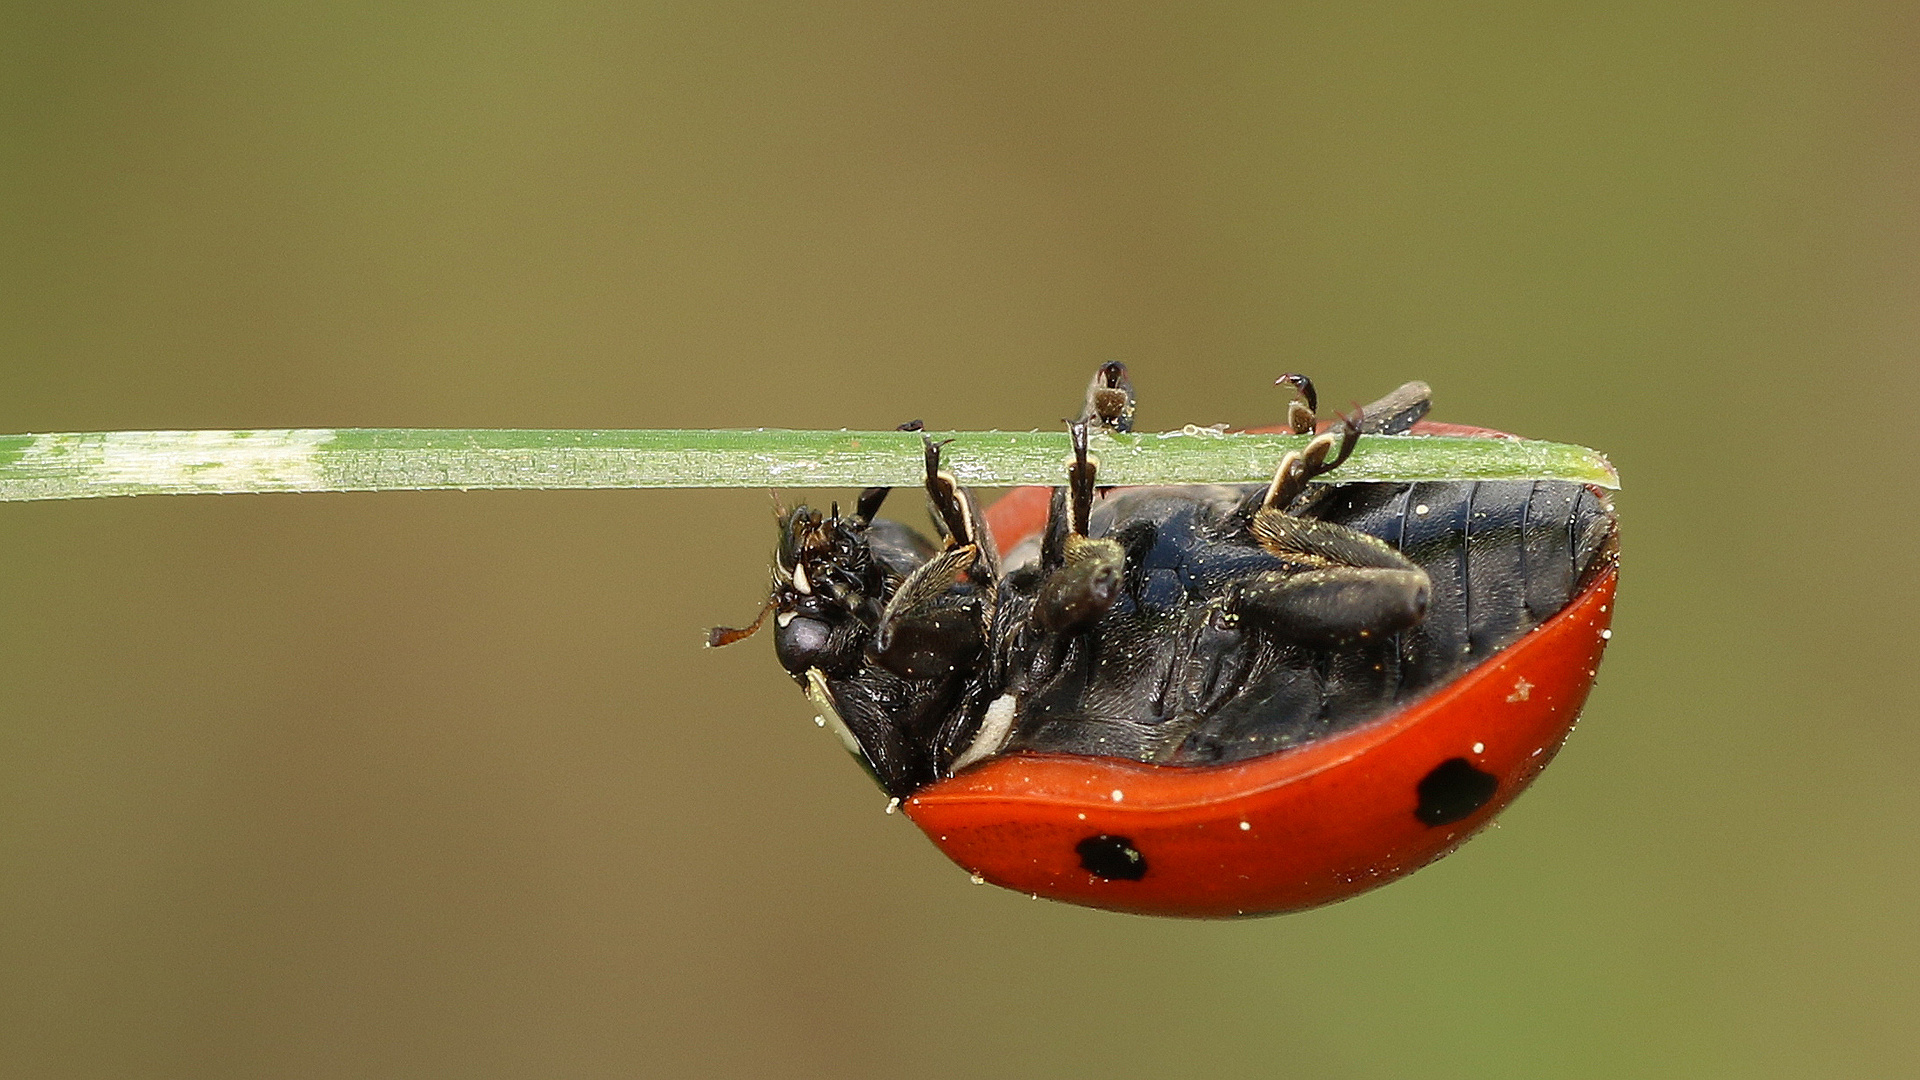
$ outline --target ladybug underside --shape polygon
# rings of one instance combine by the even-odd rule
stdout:
[[[1272,486],[1124,488],[1096,501],[1087,429],[1128,429],[1133,401],[1122,367],[1109,364],[1096,377],[1074,435],[1080,458],[1055,496],[1047,530],[1000,558],[969,495],[940,470],[938,445],[928,443],[928,488],[939,545],[896,522],[873,519],[886,490],[868,489],[854,514],[823,516],[802,507],[785,516],[772,599],[778,653],[889,793],[900,797],[990,757],[1020,750],[1113,757],[1180,767],[1236,762],[1294,747],[1375,719],[1450,682],[1566,607],[1610,556],[1616,530],[1611,506],[1583,484],[1548,482],[1310,483],[1338,466],[1359,436],[1407,432],[1427,409],[1426,387],[1411,383],[1283,461]],[[1295,406],[1294,430],[1313,431],[1311,411]]]
[[[1325,489],[1312,514],[1385,540],[1428,574],[1431,592],[1424,619],[1398,634],[1332,646],[1308,646],[1248,628],[1219,628],[1210,618],[1214,601],[1233,578],[1272,567],[1276,559],[1245,538],[1242,510],[1263,488],[1177,487],[1119,491],[1093,514],[1093,533],[1118,537],[1129,552],[1127,588],[1113,610],[1048,671],[1010,657],[1005,693],[1016,693],[1020,708],[1003,749],[1113,756],[1159,764],[1204,765],[1246,760],[1360,725],[1449,682],[1559,612],[1576,594],[1611,536],[1612,513],[1587,487],[1571,482],[1481,482],[1339,485]],[[1037,544],[1014,549],[1009,564],[1038,555]],[[1019,618],[1017,602],[1001,609],[1003,627]]]

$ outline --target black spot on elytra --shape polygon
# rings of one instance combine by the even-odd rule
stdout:
[[[1089,837],[1079,842],[1075,849],[1085,869],[1096,876],[1111,880],[1140,880],[1147,871],[1147,862],[1128,837],[1101,834]]]
[[[1481,808],[1492,798],[1498,786],[1498,778],[1476,768],[1464,758],[1456,757],[1444,761],[1425,776],[1417,786],[1418,806],[1415,811],[1416,817],[1427,826],[1434,827],[1462,820]]]

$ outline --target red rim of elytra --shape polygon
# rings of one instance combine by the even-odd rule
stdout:
[[[1369,724],[1298,748],[1224,766],[1175,767],[1096,757],[1019,753],[998,757],[920,790],[902,805],[907,815],[960,866],[997,885],[1094,906],[1141,913],[1218,917],[1297,910],[1339,900],[1398,878],[1453,850],[1505,808],[1549,762],[1572,729],[1593,681],[1610,625],[1617,574],[1609,567],[1556,616],[1448,685]],[[1417,815],[1421,781],[1456,759],[1498,781],[1489,800],[1460,819],[1430,826]],[[1145,859],[1146,873],[1137,880],[1104,879],[1083,868],[1076,847],[1095,836],[1122,838]],[[1044,521],[1048,488],[1013,491],[988,511],[990,526],[1011,545]],[[1480,429],[1424,424],[1415,430],[1436,434],[1493,434]]]

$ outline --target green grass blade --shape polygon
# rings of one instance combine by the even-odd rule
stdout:
[[[279,429],[243,431],[137,431],[0,436],[0,502],[124,495],[451,489],[724,488],[844,487],[919,484],[925,467],[918,433],[770,430]],[[1618,487],[1617,475],[1604,457],[1583,447],[1527,440],[1367,436],[1337,474],[1342,480],[1555,479]],[[1284,452],[1305,444],[1300,436],[1233,434],[1190,429],[1160,434],[1094,435],[1102,483],[1118,485],[1265,481]],[[1070,451],[1065,432],[947,432],[946,461],[962,483],[981,487],[1060,483]]]

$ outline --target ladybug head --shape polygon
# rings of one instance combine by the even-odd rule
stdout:
[[[716,628],[709,634],[709,645],[726,645],[750,635],[772,614],[776,657],[820,709],[820,723],[831,728],[890,794],[903,795],[936,778],[967,718],[960,706],[960,693],[986,640],[988,602],[994,586],[990,571],[970,572],[980,547],[970,542],[945,550],[904,524],[875,517],[887,489],[867,489],[852,512],[842,515],[837,504],[826,514],[802,505],[779,516],[771,593],[754,625],[741,629]],[[971,499],[955,495],[955,517],[970,538],[980,527]]]
[[[827,517],[803,505],[782,516],[770,606],[775,618],[775,651],[784,668],[798,680],[812,667],[836,674],[857,665],[882,603],[885,579],[868,543],[868,522],[859,515],[841,516],[837,507]]]

